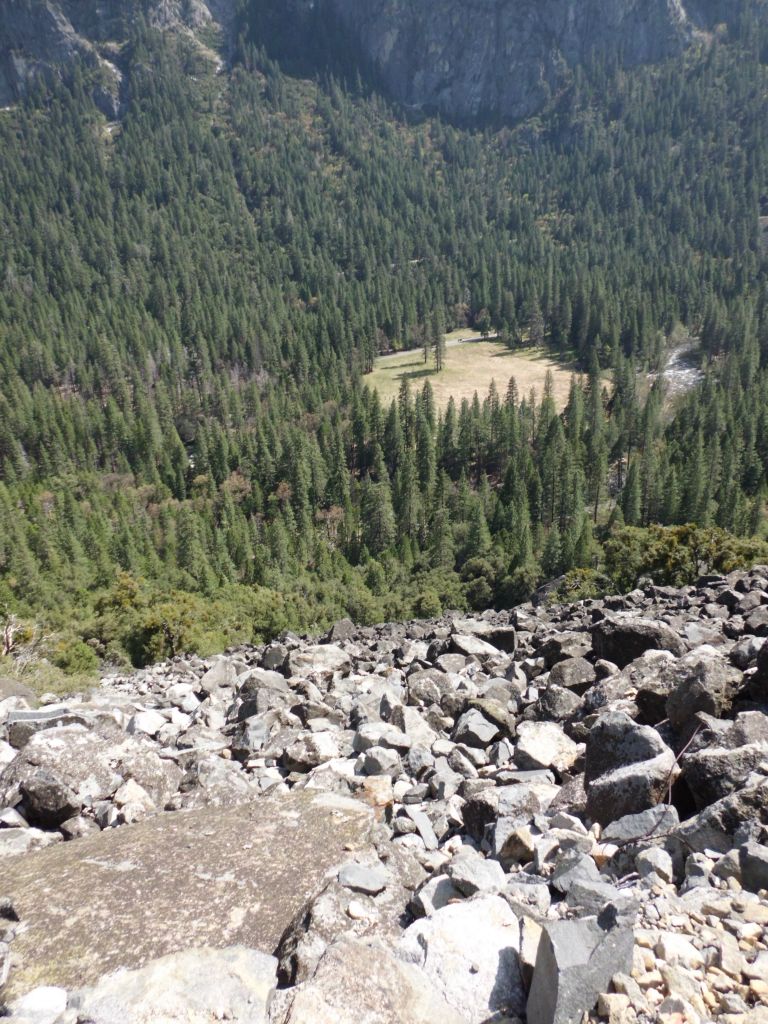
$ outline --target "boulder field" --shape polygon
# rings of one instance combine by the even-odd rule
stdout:
[[[19,1024],[405,1024],[559,1024],[603,1020],[613,1024],[768,1024],[768,566],[679,588],[648,585],[625,596],[372,627],[340,622],[321,638],[285,634],[267,646],[241,646],[213,659],[182,657],[142,671],[105,676],[96,690],[62,701],[35,698],[20,682],[0,679],[0,1013]]]

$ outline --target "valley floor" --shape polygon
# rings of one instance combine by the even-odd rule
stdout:
[[[497,339],[483,339],[477,333],[467,329],[446,335],[446,358],[443,370],[437,371],[432,357],[425,363],[422,348],[381,356],[377,361],[373,373],[365,380],[378,391],[386,404],[396,397],[403,380],[407,380],[412,388],[421,388],[428,379],[433,389],[437,408],[445,409],[451,397],[459,406],[464,398],[471,401],[476,391],[480,399],[484,398],[493,380],[501,394],[506,391],[510,378],[514,377],[521,399],[534,389],[540,400],[548,370],[553,374],[554,396],[558,410],[563,410],[568,399],[572,370],[555,360],[543,350],[535,348],[510,349]]]

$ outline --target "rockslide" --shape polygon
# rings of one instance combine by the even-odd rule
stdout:
[[[768,1019],[768,566],[678,589],[648,585],[625,596],[367,628],[340,621],[321,639],[286,634],[266,646],[235,648],[214,659],[181,658],[128,675],[108,675],[94,692],[62,702],[36,701],[19,683],[0,679],[0,980],[5,1017],[22,1024],[121,1024],[228,1021],[251,1024],[546,1024],[583,1021],[754,1024]]]

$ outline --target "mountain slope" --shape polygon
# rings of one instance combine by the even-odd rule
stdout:
[[[764,0],[599,0],[438,0],[413,4],[395,0],[181,0],[104,0],[95,6],[71,0],[4,0],[0,11],[0,106],[14,102],[38,74],[49,79],[77,58],[105,73],[94,94],[103,111],[114,114],[120,105],[120,74],[113,62],[137,14],[156,28],[194,33],[250,23],[259,42],[280,59],[289,55],[306,69],[317,70],[330,61],[348,70],[355,66],[372,72],[393,97],[407,105],[467,122],[481,118],[520,119],[537,112],[570,81],[572,70],[600,53],[626,66],[659,61],[679,54],[691,43],[704,38],[721,23],[736,29],[747,11],[765,8]]]
[[[140,663],[183,648],[212,649],[349,614],[361,621],[402,618],[450,607],[507,605],[542,581],[576,569],[575,587],[602,590],[606,574],[630,587],[657,555],[676,565],[691,522],[745,536],[762,529],[768,471],[768,257],[761,243],[760,216],[768,215],[768,141],[764,132],[768,31],[734,36],[630,73],[597,63],[586,67],[557,105],[518,129],[480,133],[426,118],[404,119],[380,97],[327,75],[314,82],[288,75],[260,48],[243,41],[229,69],[217,67],[215,23],[176,20],[176,31],[159,31],[144,17],[111,22],[107,5],[92,34],[96,58],[0,116],[0,361],[0,611],[68,633],[49,655],[67,670],[128,657]],[[428,386],[385,408],[365,384],[376,355],[392,348],[425,347],[446,328],[497,330],[510,348],[534,340],[579,372],[563,417],[547,395],[521,395],[500,364],[493,392],[440,411]],[[707,380],[669,415],[662,386],[649,381],[671,343],[694,343]],[[118,124],[94,108],[91,87],[103,73],[102,56],[123,74]],[[148,5],[151,20],[176,17],[173,6]],[[668,535],[642,529],[659,522],[675,527]],[[732,541],[706,534],[721,551]]]
[[[751,0],[738,0],[727,5],[720,0],[431,0],[427,3],[405,3],[401,0],[294,0],[294,5],[261,0],[251,5],[253,11],[271,11],[269,36],[274,40],[276,25],[312,20],[317,32],[334,17],[348,30],[359,60],[367,62],[390,94],[405,105],[470,123],[478,119],[517,120],[538,112],[571,80],[573,69],[602,54],[626,67],[656,62],[681,54],[688,45],[706,39],[717,26],[737,28],[744,14],[754,6]],[[281,56],[296,50],[293,33],[282,40]]]
[[[78,60],[86,68],[98,71],[92,94],[99,108],[109,116],[117,116],[125,90],[123,79],[123,47],[137,18],[142,17],[157,29],[179,31],[189,35],[207,29],[217,30],[230,25],[235,12],[236,0],[149,0],[148,4],[137,0],[102,0],[94,5],[73,0],[4,0],[0,7],[0,107],[12,104],[27,92],[32,82],[41,77],[49,84]]]

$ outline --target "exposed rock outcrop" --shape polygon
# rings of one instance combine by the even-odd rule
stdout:
[[[570,69],[600,52],[618,57],[627,65],[659,61],[682,52],[704,30],[738,15],[739,3],[724,4],[707,0],[690,3],[685,0],[432,0],[428,3],[404,3],[399,0],[320,0],[331,7],[353,31],[367,57],[372,60],[391,93],[403,103],[470,122],[480,117],[519,119],[538,112],[569,80]]]
[[[97,3],[84,3],[79,0],[4,0],[0,5],[0,107],[13,104],[26,93],[31,83],[39,76],[49,83],[79,60],[93,80],[93,97],[100,109],[111,119],[119,114],[124,87],[121,48],[130,35],[132,25],[139,13],[158,29],[192,33],[211,25],[221,27],[225,34],[230,30],[236,9],[235,0],[152,0],[145,4],[121,0],[101,0]]]
[[[405,4],[403,0],[260,0],[259,17],[265,22],[258,41],[282,55],[282,40],[303,52],[294,54],[304,71],[318,70],[335,46],[347,70],[357,63],[364,73],[373,72],[380,85],[394,98],[411,108],[438,113],[459,121],[516,120],[537,113],[570,83],[573,68],[600,53],[622,61],[627,66],[662,60],[679,54],[692,43],[705,38],[719,24],[736,22],[747,0],[430,0]],[[119,112],[121,89],[120,46],[129,36],[130,24],[139,11],[156,28],[195,35],[201,28],[220,28],[228,39],[239,7],[234,0],[149,0],[145,3],[104,0],[96,4],[70,0],[4,0],[0,6],[0,106],[15,102],[37,75],[50,79],[78,58],[98,75],[93,97],[109,117]],[[313,58],[313,42],[321,28],[328,45]]]

